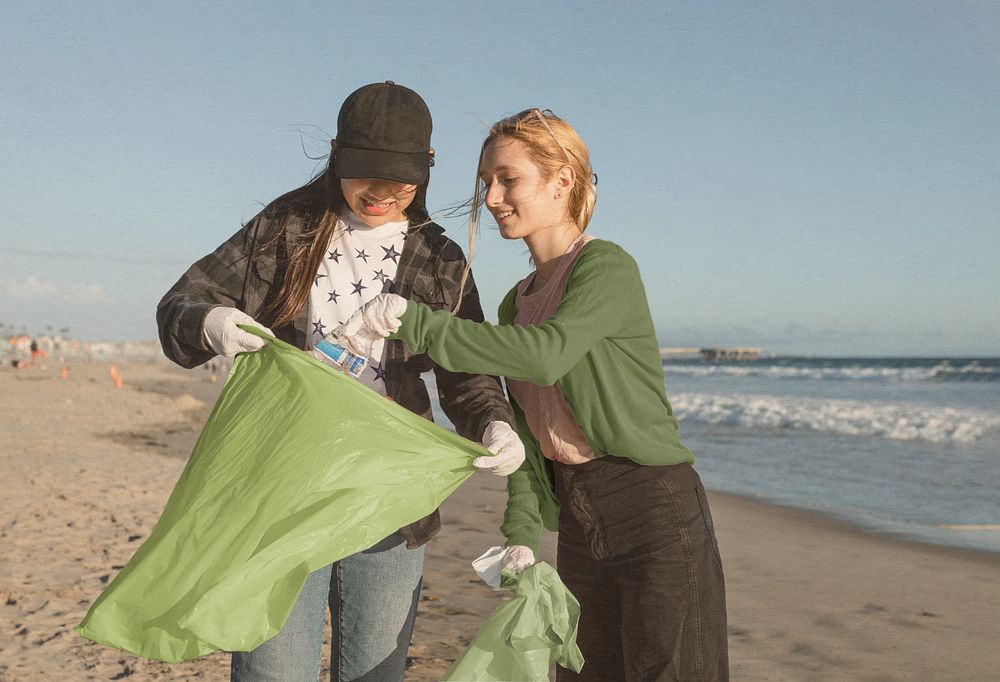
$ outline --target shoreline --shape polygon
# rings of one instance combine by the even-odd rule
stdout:
[[[1000,570],[1000,552],[963,546],[936,543],[909,538],[858,523],[834,514],[780,503],[748,495],[706,488],[714,511],[715,505],[726,506],[727,513],[754,512],[786,520],[790,523],[805,525],[822,532],[860,539],[867,538],[871,542],[883,545],[888,549],[895,547],[899,551],[908,551],[938,556],[945,559],[953,559],[991,565]]]
[[[0,461],[12,481],[0,498],[0,538],[6,549],[0,560],[0,620],[11,625],[0,629],[0,677],[22,680],[108,678],[128,673],[137,679],[228,678],[228,655],[219,653],[173,666],[137,658],[84,640],[71,631],[101,590],[149,534],[214,403],[221,381],[211,384],[206,369],[184,370],[171,365],[118,363],[125,385],[114,390],[106,363],[71,367],[69,381],[59,380],[59,367],[0,372],[0,391],[19,397],[4,425]],[[990,680],[1000,668],[995,642],[1000,630],[1000,554],[898,538],[822,513],[710,488],[709,497],[727,579],[731,663],[733,680]],[[442,505],[443,529],[429,545],[421,602],[410,652],[407,680],[437,680],[506,594],[492,591],[478,580],[468,563],[493,544],[503,544],[498,528],[505,502],[504,480],[476,473]],[[545,533],[540,558],[553,563],[555,534]]]
[[[729,597],[730,654],[734,680],[791,679],[826,680],[991,680],[1000,668],[1000,656],[994,643],[1000,632],[1000,555],[978,550],[937,545],[897,538],[813,511],[765,503],[735,494],[708,492],[727,578]]]
[[[919,548],[931,553],[939,552],[949,556],[964,557],[969,559],[1000,563],[1000,549],[994,550],[955,543],[939,542],[919,538],[904,531],[896,531],[882,527],[875,521],[868,523],[858,520],[861,516],[848,513],[797,506],[768,498],[713,488],[705,486],[712,498],[727,498],[732,500],[734,504],[754,505],[773,510],[778,513],[798,514],[803,522],[807,522],[847,534],[869,535],[883,542]],[[915,525],[900,521],[885,524]],[[949,530],[941,526],[940,530],[944,531]],[[926,526],[932,529],[938,526]]]

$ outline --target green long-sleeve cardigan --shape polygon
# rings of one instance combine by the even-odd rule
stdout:
[[[666,396],[662,363],[644,289],[635,260],[616,244],[596,238],[585,245],[569,277],[561,303],[554,315],[541,325],[525,327],[511,324],[515,315],[516,286],[508,292],[499,309],[499,325],[471,322],[411,301],[401,319],[401,329],[392,337],[402,339],[415,354],[425,352],[447,370],[498,375],[542,385],[558,383],[594,454],[624,456],[642,465],[667,465],[695,461],[691,452],[681,443],[676,419]],[[542,526],[556,531],[559,506],[554,490],[551,462],[543,457],[519,407],[513,402],[518,432],[526,448],[526,462],[508,478],[508,503],[502,530],[509,545],[525,545],[537,552]]]

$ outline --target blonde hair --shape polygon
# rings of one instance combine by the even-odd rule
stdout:
[[[544,180],[549,180],[565,166],[572,168],[576,179],[569,195],[568,213],[581,232],[585,231],[592,217],[597,198],[596,176],[591,165],[588,149],[580,136],[571,125],[547,109],[531,108],[494,123],[482,145],[476,172],[476,181],[469,214],[469,246],[466,265],[460,282],[459,302],[461,299],[473,258],[480,217],[485,200],[485,188],[479,177],[479,167],[487,147],[501,139],[518,140],[524,144],[532,161],[538,168]]]

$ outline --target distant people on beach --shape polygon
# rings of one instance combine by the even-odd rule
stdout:
[[[47,357],[47,353],[44,348],[41,347],[37,339],[32,339],[30,345],[30,352],[31,364],[34,365],[39,360],[43,360]]]
[[[558,571],[581,604],[578,644],[586,660],[581,674],[559,668],[558,680],[728,680],[727,622],[723,571],[705,491],[692,465],[694,456],[682,443],[665,390],[662,363],[642,281],[635,260],[619,246],[584,234],[596,202],[596,186],[586,146],[571,125],[547,110],[530,109],[494,124],[482,146],[470,226],[473,235],[482,204],[493,214],[504,239],[524,239],[536,270],[509,290],[499,309],[499,326],[470,321],[389,293],[376,298],[350,320],[344,331],[375,336],[392,329],[414,354],[425,354],[449,370],[504,375],[528,459],[508,480],[508,503],[502,529],[509,545],[504,565],[519,572],[535,562],[542,525],[558,532]]]
[[[37,338],[29,337],[25,334],[17,336],[11,336],[8,340],[11,355],[10,366],[15,369],[24,369],[35,367],[39,361],[44,361],[49,354]]]
[[[311,347],[381,291],[389,291],[476,322],[484,320],[477,291],[467,271],[464,253],[430,218],[425,203],[432,157],[430,112],[418,93],[391,82],[369,84],[350,94],[341,107],[327,168],[309,183],[278,198],[214,252],[195,263],[161,300],[157,312],[161,343],[167,357],[185,367],[194,367],[216,357],[260,350],[266,341],[239,328],[239,324],[253,325],[303,350]],[[402,680],[420,593],[426,542],[441,528],[437,512],[399,530],[367,550],[310,574],[293,610],[280,633],[252,652],[234,652],[231,678],[236,681],[317,679],[328,603],[334,632],[330,666],[333,680]],[[515,420],[498,381],[490,375],[455,373],[421,355],[407,354],[401,342],[380,340],[372,349],[372,362],[358,380],[414,412],[431,419],[430,400],[420,373],[434,370],[442,408],[463,437],[482,442],[495,456],[476,459],[475,466],[503,476],[523,462],[524,450],[512,426]]]

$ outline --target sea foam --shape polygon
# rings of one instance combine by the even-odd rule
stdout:
[[[963,445],[975,443],[989,430],[1000,428],[1000,416],[975,410],[944,408],[914,404],[875,403],[841,399],[826,400],[753,394],[725,395],[695,392],[682,392],[672,396],[671,402],[679,419],[714,424],[727,424],[748,427],[779,429],[803,429],[848,435],[875,437],[906,441],[919,440],[945,444]]]
[[[720,377],[757,377],[773,379],[838,380],[847,381],[901,382],[922,381],[942,381],[946,382],[963,381],[986,382],[1000,381],[1000,374],[995,367],[983,366],[974,360],[957,366],[945,361],[929,366],[898,367],[883,365],[860,365],[822,366],[814,364],[689,364],[665,362],[667,374],[686,375],[699,378]]]

